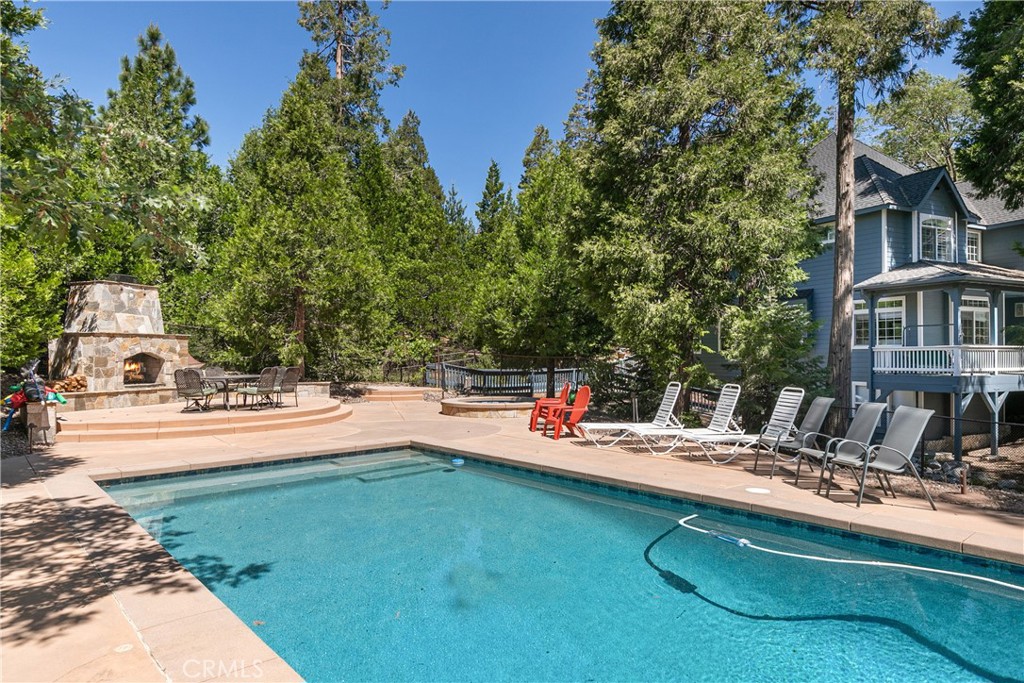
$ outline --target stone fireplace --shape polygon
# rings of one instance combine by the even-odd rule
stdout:
[[[175,369],[200,365],[188,352],[188,336],[165,334],[157,287],[111,281],[72,282],[62,337],[49,343],[50,378],[57,379],[73,375],[86,375],[89,392],[109,392],[158,386],[173,386],[173,373]]]

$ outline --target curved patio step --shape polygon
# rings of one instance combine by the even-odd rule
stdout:
[[[180,414],[180,403],[161,406],[165,412],[148,411],[149,415],[139,414],[137,419],[112,418],[108,416],[96,416],[101,419],[89,420],[86,412],[74,414],[80,419],[62,421],[58,440],[69,442],[88,442],[182,438],[274,431],[309,427],[332,423],[347,418],[353,410],[334,399],[319,399],[316,406],[255,411],[241,409],[229,411],[219,410],[206,413]],[[124,413],[132,409],[125,409],[115,412]],[[191,423],[188,418],[197,418]]]
[[[370,385],[365,388],[363,396],[368,402],[391,402],[414,401],[422,401],[424,393],[430,388],[422,387],[394,386],[385,386]]]

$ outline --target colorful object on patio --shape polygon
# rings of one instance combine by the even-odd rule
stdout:
[[[541,414],[543,421],[542,433],[546,435],[549,426],[553,427],[553,439],[558,441],[564,427],[572,436],[582,436],[577,428],[577,424],[586,412],[589,404],[591,390],[587,384],[577,390],[576,401],[572,404],[558,404],[542,409]]]
[[[542,398],[537,400],[530,416],[530,431],[536,431],[536,427],[537,421],[541,414],[542,408],[562,404],[568,403],[571,386],[567,381],[563,386],[558,396],[553,398]]]

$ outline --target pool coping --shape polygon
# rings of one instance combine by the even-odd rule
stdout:
[[[554,466],[541,455],[517,453],[507,448],[476,446],[462,449],[441,438],[415,437],[377,440],[318,448],[281,448],[260,452],[225,454],[114,467],[83,469],[56,475],[44,483],[55,503],[76,507],[72,516],[77,518],[99,509],[130,517],[103,487],[119,480],[265,464],[399,448],[411,448],[462,456],[577,480],[776,517],[809,524],[1024,566],[1024,552],[1005,537],[876,515],[845,507],[799,503],[747,492],[743,486],[724,490],[676,478],[669,482],[637,469],[626,478],[592,460],[579,467]],[[141,556],[162,556],[170,562],[169,572],[182,589],[170,595],[138,585],[111,586],[113,597],[157,668],[170,680],[252,680],[299,681],[304,680],[271,647],[258,638],[258,625],[247,625],[204,585],[171,557],[169,552],[132,519],[123,542]],[[105,572],[104,557],[93,554],[89,559],[101,575]]]

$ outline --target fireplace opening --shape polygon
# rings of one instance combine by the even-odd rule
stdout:
[[[140,353],[125,359],[123,381],[124,385],[151,384],[158,382],[164,361],[155,355]]]

